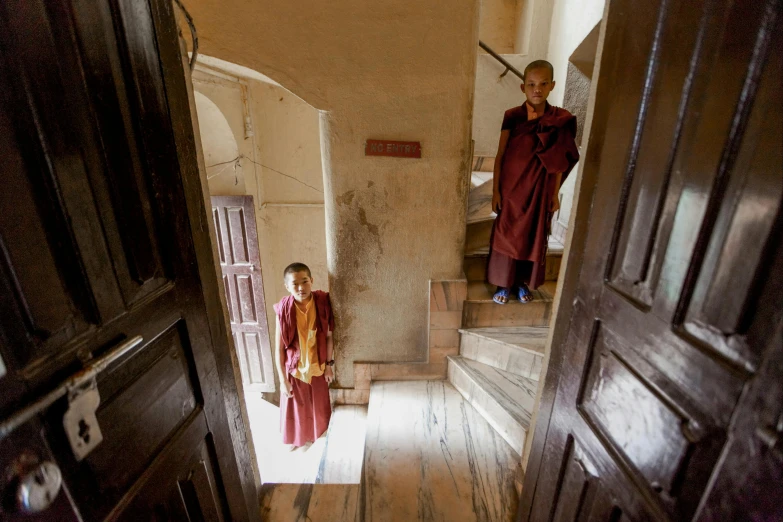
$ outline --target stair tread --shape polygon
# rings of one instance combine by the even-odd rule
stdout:
[[[490,180],[472,189],[469,194],[468,203],[467,222],[468,224],[494,220],[496,216],[491,207],[492,195],[492,181]]]
[[[463,371],[485,394],[489,396],[526,431],[529,429],[538,386],[538,382],[476,361],[459,356],[448,356],[449,360]]]
[[[492,300],[493,296],[497,289],[494,285],[478,281],[468,282],[467,298],[465,302],[487,302],[499,306],[529,306],[537,301],[542,302],[550,302],[553,300],[556,288],[556,282],[552,281],[546,282],[537,289],[531,291],[534,297],[533,302],[523,303],[519,302],[513,294],[508,303],[504,305],[499,305]]]
[[[550,237],[548,242],[547,253],[548,256],[562,256],[564,249],[564,245],[554,238]],[[489,245],[478,248],[473,248],[465,251],[465,257],[481,257],[489,255]],[[471,221],[469,216],[468,224],[485,221],[488,219],[480,219],[476,221]],[[495,220],[494,215],[490,220]]]
[[[485,338],[500,343],[525,350],[530,351],[543,355],[549,330],[548,326],[513,326],[511,327],[484,327],[460,329],[461,333]]]

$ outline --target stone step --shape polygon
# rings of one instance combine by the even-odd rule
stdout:
[[[556,283],[552,282],[546,282],[537,289],[532,291],[534,298],[532,302],[520,303],[513,295],[507,304],[501,305],[491,300],[496,288],[494,286],[481,282],[468,282],[467,298],[463,306],[462,329],[489,327],[549,326]]]
[[[488,259],[489,249],[486,247],[473,252],[471,255],[466,255],[464,259],[463,266],[466,279],[470,282],[483,281],[486,279],[486,271]],[[545,281],[557,281],[562,260],[562,250],[548,250],[545,271]]]
[[[533,380],[539,380],[544,358],[544,350],[549,331],[549,327],[532,327],[497,327],[460,329],[460,356]]]
[[[259,496],[262,519],[268,522],[305,522],[313,520],[330,521],[358,521],[363,520],[360,508],[361,502],[362,484],[347,485],[341,484],[315,484],[269,483],[262,486]]]
[[[534,405],[538,382],[459,356],[449,356],[448,380],[508,443],[518,455],[522,455]]]
[[[471,174],[471,185],[472,189],[478,187],[482,185],[488,181],[491,181],[493,177],[493,173],[491,172],[473,171]]]
[[[473,158],[472,171],[477,172],[484,172],[493,173],[494,167],[495,157],[483,156],[474,156]]]
[[[472,189],[469,194],[468,202],[467,223],[470,224],[486,221],[493,221],[497,215],[491,209],[492,194],[492,179]]]
[[[376,522],[389,521],[514,521],[518,495],[513,495],[520,457],[494,427],[447,381],[372,382],[369,402],[364,471],[365,510],[363,520]],[[338,517],[321,521],[342,521]]]
[[[488,254],[489,250],[490,238],[494,219],[486,220],[468,223],[466,229],[465,252],[467,256],[475,253],[484,253]]]

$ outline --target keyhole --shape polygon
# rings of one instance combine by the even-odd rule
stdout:
[[[79,429],[78,436],[83,440],[85,444],[89,444],[90,437],[89,433],[90,429],[89,425],[83,419],[79,421]]]

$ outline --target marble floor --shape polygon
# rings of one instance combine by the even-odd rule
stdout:
[[[334,409],[329,429],[326,434],[307,449],[302,448],[289,452],[283,444],[279,429],[279,408],[271,403],[264,401],[259,393],[248,393],[246,396],[250,425],[261,477],[263,483],[322,484],[356,484],[360,483],[366,425],[367,409],[363,406],[338,406]]]
[[[470,404],[447,381],[414,381],[410,382],[376,382],[372,384],[368,411],[365,456],[365,501],[364,520],[368,522],[417,521],[513,521],[517,500],[514,481],[518,468],[518,458],[510,446]]]

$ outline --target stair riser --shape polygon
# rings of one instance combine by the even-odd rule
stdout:
[[[529,379],[539,380],[543,361],[543,355],[534,353],[486,338],[468,334],[461,334],[460,345],[460,352],[462,356]]]
[[[489,245],[492,228],[494,221],[484,221],[482,222],[467,224],[465,251],[469,252],[483,248],[485,248]]]
[[[487,256],[473,256],[465,258],[463,266],[466,278],[469,282],[476,281],[482,281],[486,280]],[[545,279],[547,281],[556,281],[558,276],[562,259],[562,254],[551,254],[547,256]]]
[[[552,301],[535,300],[526,304],[511,303],[506,305],[500,305],[493,302],[474,302],[466,301],[464,305],[462,323],[463,328],[519,326],[549,326],[552,307]]]
[[[448,380],[460,393],[487,421],[506,441],[518,455],[522,455],[527,433],[525,428],[512,417],[490,396],[479,386],[459,367],[453,362],[449,360],[448,371]]]

